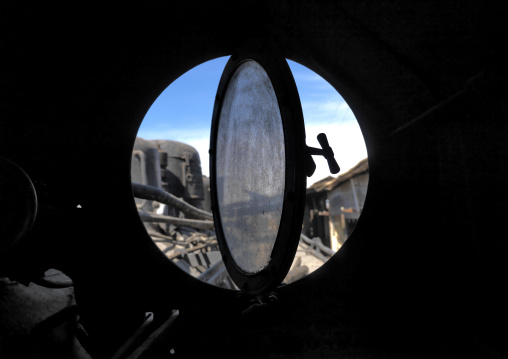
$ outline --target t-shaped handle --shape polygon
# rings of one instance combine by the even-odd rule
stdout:
[[[321,146],[323,150],[323,154],[322,154],[325,158],[327,160],[330,171],[333,174],[337,174],[340,170],[340,168],[334,157],[334,153],[332,149],[329,145],[326,135],[324,133],[320,133],[317,137],[317,139]]]
[[[315,170],[316,166],[314,161],[311,156],[314,155],[322,155],[327,160],[330,171],[333,175],[340,171],[340,168],[334,157],[334,154],[332,149],[329,145],[326,135],[324,133],[320,133],[317,137],[317,139],[323,149],[320,149],[307,146],[306,172],[307,177],[311,177]]]

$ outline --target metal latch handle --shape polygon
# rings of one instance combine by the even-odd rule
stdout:
[[[329,145],[326,135],[324,133],[320,133],[317,137],[317,139],[320,144],[322,148],[320,149],[307,146],[306,174],[309,177],[311,177],[315,170],[316,166],[314,161],[311,156],[314,155],[322,155],[327,160],[330,171],[333,175],[340,171],[340,168],[334,157],[334,154],[332,149]]]

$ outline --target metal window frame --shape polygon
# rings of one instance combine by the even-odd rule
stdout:
[[[211,197],[216,233],[220,250],[226,267],[231,277],[240,290],[252,295],[257,295],[269,292],[280,284],[289,270],[297,250],[304,213],[306,188],[306,177],[304,168],[305,144],[305,132],[303,116],[300,100],[293,76],[285,58],[273,51],[259,51],[253,52],[243,51],[233,55],[228,62],[222,75],[218,88],[213,111],[210,144],[210,173]],[[223,100],[230,81],[239,66],[248,60],[254,60],[262,66],[270,78],[274,89],[281,114],[285,145],[286,167],[284,200],[279,229],[268,266],[254,274],[243,271],[235,262],[227,245],[218,208],[216,177],[216,150],[218,129]]]

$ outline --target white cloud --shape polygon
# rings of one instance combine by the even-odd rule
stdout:
[[[314,73],[304,72],[306,73],[298,72],[292,72],[295,82],[300,82],[298,81],[319,82],[319,83],[323,82],[323,78],[322,78],[318,75]],[[331,86],[326,83],[326,84],[329,88]]]
[[[302,103],[302,109],[305,121],[306,124],[321,123],[344,122],[352,121],[356,122],[355,118],[346,102],[333,99],[329,99],[325,101],[320,100],[310,101],[306,101]]]

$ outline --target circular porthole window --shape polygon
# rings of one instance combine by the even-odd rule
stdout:
[[[270,55],[246,54],[229,58],[220,58],[200,65],[183,75],[163,92],[149,110],[139,130],[132,157],[131,176],[138,209],[147,231],[161,251],[181,269],[207,283],[258,295],[282,283],[290,283],[315,270],[337,251],[352,231],[364,202],[368,177],[365,143],[357,122],[347,104],[327,82],[304,66]],[[330,170],[337,171],[335,157],[343,169],[340,174],[330,175]],[[349,201],[354,184],[356,200]],[[330,135],[329,145],[326,137],[319,134],[324,132]]]

